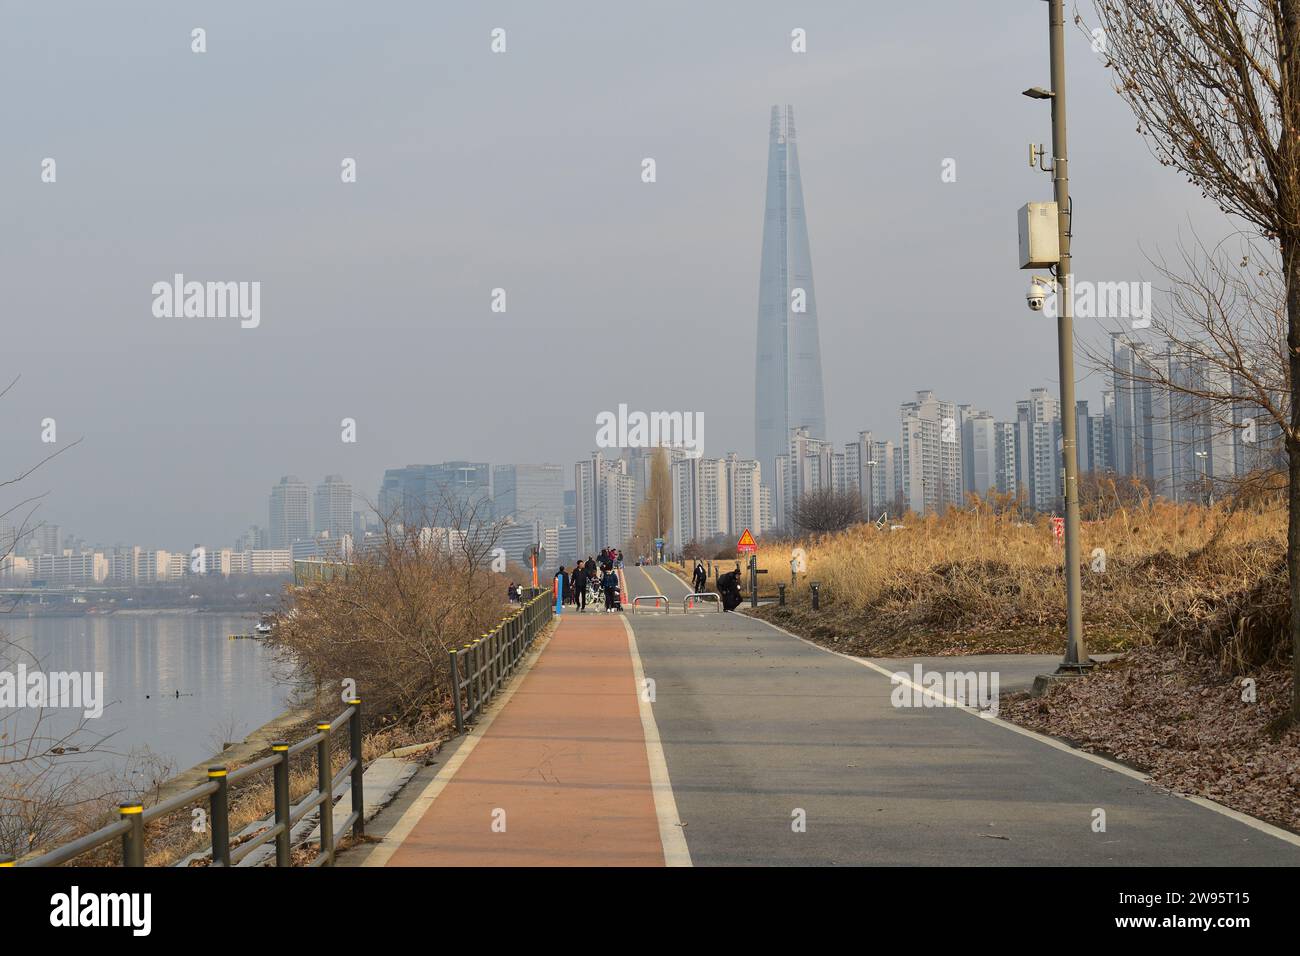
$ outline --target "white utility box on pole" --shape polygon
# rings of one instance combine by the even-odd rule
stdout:
[[[1058,227],[1058,207],[1056,202],[1029,202],[1019,210],[1018,219],[1020,269],[1045,268],[1056,265],[1060,260],[1060,249]]]

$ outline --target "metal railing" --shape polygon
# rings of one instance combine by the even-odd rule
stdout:
[[[722,611],[721,598],[719,594],[712,592],[694,592],[687,595],[683,600],[683,611],[687,611],[692,609],[696,603],[708,600],[715,602],[718,611]]]
[[[54,867],[121,838],[123,867],[144,867],[147,824],[207,799],[211,839],[209,857],[212,866],[230,867],[238,864],[264,843],[276,840],[275,866],[291,866],[291,836],[294,825],[319,806],[320,851],[310,866],[332,866],[335,858],[335,835],[333,825],[334,794],[342,782],[350,777],[352,810],[340,830],[352,829],[353,837],[360,838],[364,833],[362,737],[360,699],[353,698],[345,710],[331,721],[316,724],[316,733],[292,745],[284,741],[273,742],[270,755],[229,773],[223,765],[208,768],[208,782],[146,808],[139,802],[120,804],[118,821],[42,855],[16,864],[22,867]],[[232,850],[230,842],[229,787],[266,770],[272,770],[274,802],[274,824]],[[297,804],[291,804],[289,763],[292,756],[316,748],[317,786]],[[331,739],[346,723],[349,735],[349,760],[334,773],[331,766]]]
[[[671,613],[671,603],[667,596],[659,594],[637,596],[632,599],[631,606],[633,610],[640,610],[640,602],[644,600],[654,602],[654,609],[658,610],[660,601],[664,602],[664,607],[665,613]]]
[[[463,733],[467,722],[481,715],[483,708],[514,671],[521,659],[547,624],[554,616],[554,597],[551,589],[526,588],[522,607],[507,616],[493,629],[476,641],[449,652],[453,708],[457,733]]]

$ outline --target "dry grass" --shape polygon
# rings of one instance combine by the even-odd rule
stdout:
[[[765,595],[790,579],[790,548],[804,547],[810,573],[788,592],[788,607],[760,609],[762,616],[846,651],[865,655],[1058,651],[1066,619],[1061,547],[1054,542],[1047,516],[1031,524],[981,509],[906,520],[901,531],[864,524],[841,533],[794,542],[770,542],[760,547],[759,564],[769,570],[761,586]],[[1085,634],[1092,652],[1123,650],[1159,637],[1204,653],[1225,655],[1225,666],[1239,653],[1257,664],[1281,653],[1276,594],[1266,618],[1246,612],[1262,606],[1249,595],[1264,582],[1277,582],[1279,562],[1285,553],[1285,511],[1275,507],[1233,511],[1156,502],[1126,510],[1082,526]],[[1223,616],[1234,613],[1252,627],[1250,644],[1225,639]],[[821,610],[811,612],[808,581],[821,583]],[[1105,571],[1092,571],[1094,549],[1105,550]]]

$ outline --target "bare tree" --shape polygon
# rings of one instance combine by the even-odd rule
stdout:
[[[35,519],[36,512],[46,493],[23,495],[0,511],[0,545],[0,573],[13,564],[11,558],[18,547],[43,525]],[[11,477],[0,480],[0,492],[10,489],[29,477],[47,463],[80,443],[82,439],[78,439],[49,453],[33,464],[23,468]],[[4,398],[19,382],[21,376],[16,376],[0,392],[0,399]]]
[[[638,513],[632,539],[625,544],[635,554],[643,556],[655,553],[654,542],[657,537],[665,537],[673,522],[672,484],[667,450],[661,447],[656,449],[652,457],[650,483],[646,497]]]
[[[490,569],[500,526],[487,520],[488,499],[466,499],[444,490],[436,505],[408,507],[402,516],[378,514],[383,534],[346,562],[285,594],[285,605],[267,645],[295,664],[301,690],[309,697],[337,689],[345,679],[353,680],[366,699],[369,719],[394,720],[410,727],[437,716],[450,694],[448,651],[476,638],[500,619],[505,603],[505,578]]]
[[[110,735],[91,734],[84,715],[72,723],[55,719],[47,706],[0,709],[0,852],[18,857],[46,840],[65,833],[74,823],[76,814],[102,796],[102,787],[96,791],[95,775],[86,772],[93,753],[102,750]],[[0,499],[0,573],[15,566],[15,551],[42,526],[35,516],[46,493],[18,493],[12,504]],[[45,664],[28,649],[0,634],[0,671],[12,680],[21,667],[31,672],[42,671]],[[80,439],[62,446],[0,482],[0,492],[8,495],[43,466],[80,443]],[[1,399],[17,385],[20,377],[16,377],[0,390]]]
[[[856,493],[849,491],[839,491],[829,488],[822,488],[805,494],[798,498],[792,510],[792,523],[796,531],[803,534],[821,534],[841,531],[864,520],[861,501]]]
[[[1160,164],[1176,169],[1224,211],[1250,223],[1276,249],[1285,306],[1285,340],[1274,340],[1286,361],[1285,385],[1275,416],[1288,458],[1288,559],[1293,667],[1292,720],[1300,719],[1300,400],[1295,391],[1300,381],[1300,0],[1094,0],[1116,89],[1135,113],[1139,129]],[[1242,355],[1237,372],[1247,372],[1252,362]]]
[[[1156,396],[1152,404],[1163,424],[1161,450],[1168,455],[1179,485],[1155,483],[1142,464],[1140,432],[1151,423],[1134,423],[1131,429],[1117,429],[1114,441],[1131,445],[1137,466],[1134,470],[1150,491],[1208,503],[1215,497],[1252,495],[1275,485],[1278,470],[1286,470],[1284,436],[1289,407],[1284,289],[1274,249],[1263,240],[1236,235],[1209,248],[1194,233],[1191,242],[1181,242],[1176,262],[1152,261],[1164,285],[1162,302],[1153,304],[1150,325],[1143,336],[1120,331],[1113,333],[1110,355],[1085,346],[1090,362],[1115,377],[1117,399],[1130,394]]]

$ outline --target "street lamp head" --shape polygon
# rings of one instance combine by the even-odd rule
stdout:
[[[1040,87],[1033,87],[1022,91],[1022,95],[1036,99],[1052,99],[1056,94],[1052,91],[1046,90]]]

